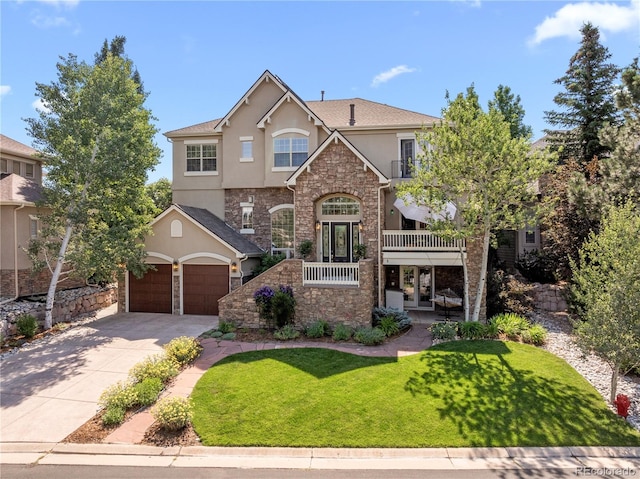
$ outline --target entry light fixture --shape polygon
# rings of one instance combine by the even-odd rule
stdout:
[[[364,230],[363,229],[363,224],[361,220],[358,223],[359,232],[360,231]]]
[[[173,263],[173,271],[176,272],[179,270],[179,264],[178,260],[174,260]]]
[[[232,273],[236,273],[238,270],[237,264],[238,263],[235,262],[231,263],[231,271]]]
[[[315,225],[316,230],[319,231],[321,228],[321,224],[319,220],[316,220]]]

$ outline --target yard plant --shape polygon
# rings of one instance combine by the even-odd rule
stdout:
[[[640,434],[610,411],[596,390],[563,360],[545,351],[526,344],[498,341],[456,341],[437,345],[420,354],[398,358],[364,357],[321,348],[297,348],[247,352],[227,357],[208,370],[195,387],[191,397],[194,405],[193,425],[203,444],[209,446],[363,447],[464,447],[602,445],[640,445]]]

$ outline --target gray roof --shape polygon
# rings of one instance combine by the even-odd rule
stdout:
[[[239,233],[221,219],[206,209],[181,205],[174,205],[179,209],[223,241],[231,246],[236,250],[249,256],[259,256],[266,252],[249,240],[243,235]]]
[[[31,147],[15,140],[3,134],[0,134],[0,151],[7,153],[12,154],[26,158],[37,160],[41,159],[36,157],[37,151]]]
[[[38,202],[42,197],[41,188],[36,182],[13,173],[9,174],[4,173],[0,175],[0,203],[21,204],[29,204]]]

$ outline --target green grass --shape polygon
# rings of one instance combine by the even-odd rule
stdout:
[[[420,354],[399,359],[362,357],[326,349],[283,349],[235,354],[214,365],[200,380],[193,391],[194,413],[193,424],[204,445],[243,446],[344,447],[432,447],[495,446],[640,445],[640,434],[610,411],[597,391],[563,360],[538,348],[518,343],[494,341],[459,341],[437,345]]]

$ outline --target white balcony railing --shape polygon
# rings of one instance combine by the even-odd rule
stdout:
[[[303,285],[322,285],[359,286],[359,263],[333,263],[311,262],[303,262]]]
[[[428,231],[420,230],[383,230],[383,251],[459,251],[461,246],[465,248],[465,240],[457,240],[447,241],[435,235]]]

